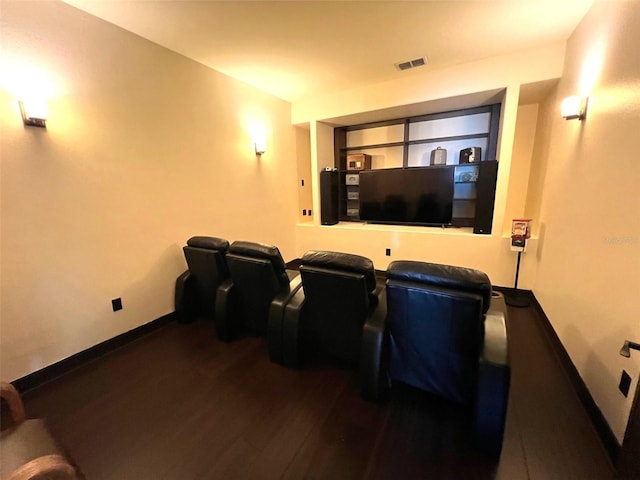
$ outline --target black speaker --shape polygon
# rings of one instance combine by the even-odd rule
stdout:
[[[338,203],[338,181],[339,179],[337,171],[330,171],[324,170],[320,172],[320,192],[321,200],[320,204],[321,212],[321,225],[332,225],[337,224],[339,220]]]
[[[478,164],[479,170],[476,186],[477,191],[475,216],[474,223],[474,234],[490,234],[492,229],[492,224],[494,208],[496,183],[497,179],[498,161],[486,161]]]

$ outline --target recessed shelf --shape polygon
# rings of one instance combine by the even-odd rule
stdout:
[[[454,191],[451,200],[453,204],[452,224],[456,226],[473,227],[476,233],[490,233],[495,195],[495,171],[497,171],[496,152],[501,105],[496,104],[472,108],[337,128],[334,132],[335,164],[339,172],[339,219],[345,221],[359,221],[360,207],[359,185],[347,169],[347,155],[358,153],[371,155],[371,170],[383,170],[388,168],[407,169],[422,167],[450,169]],[[440,147],[447,151],[446,165],[431,165],[431,151]],[[480,149],[481,155],[476,154],[476,162],[459,164],[459,159],[472,147]]]

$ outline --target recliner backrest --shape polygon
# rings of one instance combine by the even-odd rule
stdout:
[[[229,241],[216,237],[198,236],[194,236],[189,239],[183,249],[190,274],[194,277],[201,308],[209,315],[213,315],[215,305],[216,289],[229,275],[225,255],[229,247]]]
[[[391,378],[437,394],[463,404],[472,403],[477,380],[478,362],[484,336],[484,315],[489,307],[491,296],[491,282],[483,272],[466,268],[410,261],[397,261],[390,264],[387,271],[387,323],[390,341],[390,374]]]
[[[277,247],[265,244],[245,241],[235,241],[230,246],[226,257],[230,273],[238,299],[237,303],[241,320],[239,328],[247,333],[255,335],[265,335],[267,330],[267,322],[269,309],[271,302],[277,293],[289,288],[289,279],[287,275],[285,263]]]
[[[370,309],[378,302],[374,293],[376,286],[375,270],[372,261],[364,257],[344,253],[323,251],[309,251],[301,259],[300,271],[305,296],[304,313],[305,318],[303,336],[304,342],[334,357],[351,362],[357,362],[359,355],[363,324]]]

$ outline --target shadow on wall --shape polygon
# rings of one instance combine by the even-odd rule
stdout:
[[[546,225],[544,222],[540,222],[538,228],[539,229],[538,234],[538,247],[536,253],[536,260],[539,262],[543,261],[542,260],[542,253],[544,245],[546,230]]]
[[[152,265],[144,276],[131,284],[122,292],[125,309],[128,303],[138,310],[148,312],[148,318],[138,319],[146,323],[174,311],[174,292],[176,278],[187,269],[186,263],[182,249],[182,245],[174,244],[166,248]]]

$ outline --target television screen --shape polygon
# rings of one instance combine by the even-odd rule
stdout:
[[[452,210],[454,182],[453,175],[454,169],[447,166],[441,167],[420,167],[401,169],[368,170],[360,172],[360,219],[366,221],[374,223],[391,223],[429,225],[439,225],[450,224],[452,219]]]

